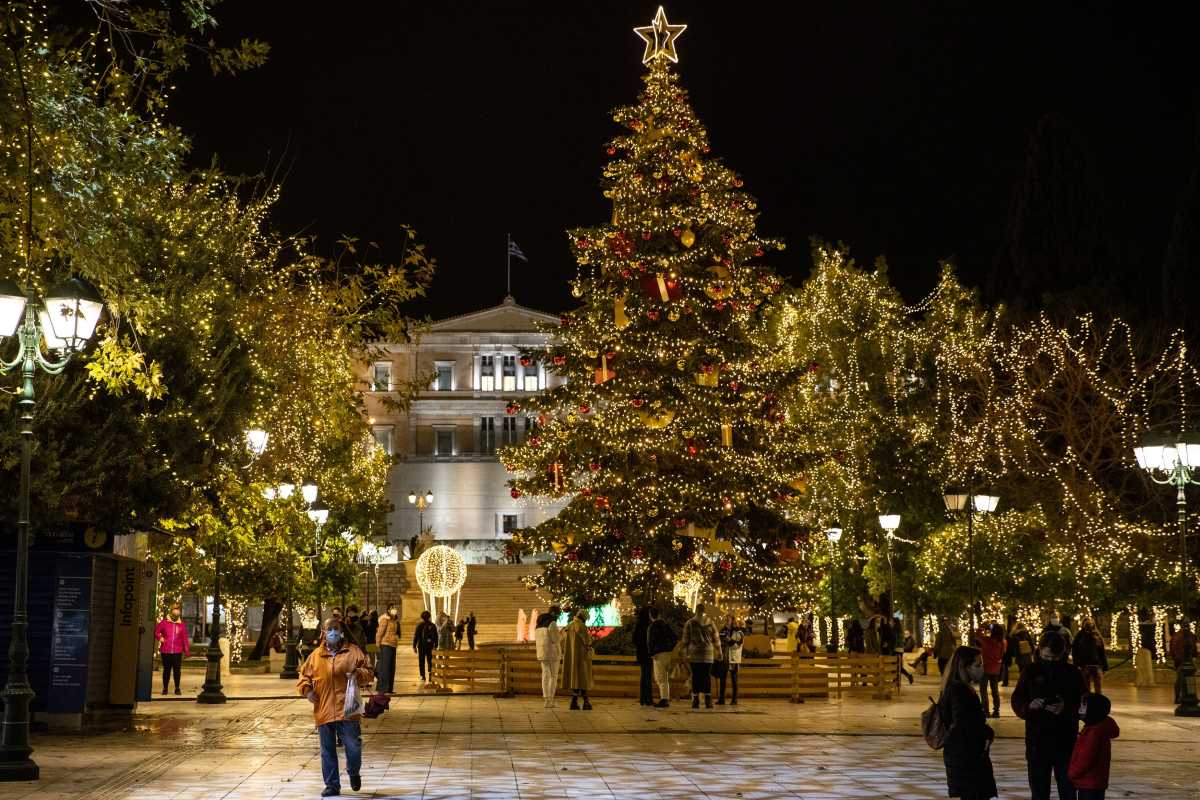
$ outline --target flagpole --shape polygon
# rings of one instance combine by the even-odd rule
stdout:
[[[511,297],[511,251],[512,247],[511,242],[511,233],[507,234],[506,261],[507,289],[506,296]]]

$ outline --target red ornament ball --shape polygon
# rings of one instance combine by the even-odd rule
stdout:
[[[578,553],[573,550],[568,552],[567,552],[565,556],[567,560],[572,561],[578,561]]]
[[[506,407],[506,413],[509,415],[514,415],[520,410],[520,406],[516,403],[509,403]]]
[[[652,236],[651,232],[647,230],[642,232],[641,236],[643,240],[649,240]]]
[[[761,257],[765,254],[762,248],[756,248],[754,255],[757,257]]]
[[[687,524],[687,519],[682,517],[674,518],[674,524],[676,528],[684,528]]]
[[[601,467],[599,463],[591,462],[588,466],[589,470],[593,472],[599,471]]]
[[[528,356],[523,356],[519,359],[519,363],[523,366],[528,366],[531,364],[531,360]]]
[[[582,404],[577,408],[581,414],[586,414],[590,412],[590,406],[586,404]]]
[[[647,317],[652,321],[657,321],[660,317],[660,313],[657,309],[652,309],[647,311]]]
[[[642,547],[638,546],[633,546],[630,550],[630,554],[631,558],[636,559],[640,559],[644,556],[644,551]]]
[[[611,146],[609,146],[606,151],[609,156],[613,156],[615,155],[617,151],[615,147]]]
[[[634,398],[630,400],[631,405],[635,408],[640,408],[645,404],[645,400],[641,398]]]
[[[720,569],[724,571],[730,571],[732,564],[727,560],[722,559],[719,563]]]
[[[566,362],[566,357],[561,355],[556,355],[552,357],[552,363],[556,366],[563,366]]]
[[[510,489],[510,496],[514,499],[518,499],[522,494],[520,490],[516,488]]]

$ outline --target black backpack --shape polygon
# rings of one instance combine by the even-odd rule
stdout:
[[[436,649],[439,642],[439,634],[436,626],[430,622],[425,622],[421,639],[422,645],[429,649]]]

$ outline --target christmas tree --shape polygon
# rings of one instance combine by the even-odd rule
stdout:
[[[628,131],[608,143],[603,193],[614,204],[611,223],[568,232],[579,270],[572,291],[583,304],[562,318],[549,354],[527,353],[528,359],[548,357],[550,369],[568,380],[521,408],[514,402],[507,410],[536,417],[536,431],[521,445],[503,451],[514,497],[571,499],[557,518],[517,534],[523,549],[558,553],[533,583],[557,599],[579,604],[603,603],[624,591],[660,601],[672,582],[696,582],[755,608],[787,601],[808,582],[787,562],[800,532],[786,522],[786,506],[802,489],[803,453],[786,409],[804,366],[781,365],[769,357],[782,280],[755,260],[784,245],[756,234],[756,201],[742,189],[743,179],[711,157],[708,138],[670,66],[677,61],[675,42],[685,26],[669,24],[661,7],[651,26],[634,29],[646,41],[644,89],[635,105],[618,109],[612,118]]]

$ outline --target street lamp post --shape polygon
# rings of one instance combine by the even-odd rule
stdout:
[[[987,493],[973,494],[969,492],[954,491],[944,494],[943,500],[947,509],[951,513],[965,512],[968,525],[968,549],[969,605],[970,635],[974,635],[976,623],[975,570],[973,540],[973,521],[975,514],[983,515],[994,512],[999,502],[1000,497]]]
[[[197,696],[197,704],[224,704],[227,699],[223,692],[223,686],[221,680],[221,663],[223,656],[220,647],[220,621],[221,599],[220,591],[221,551],[219,542],[213,542],[214,568],[213,606],[210,627],[210,638],[206,660],[206,675],[201,691]],[[245,443],[250,454],[252,462],[265,451],[269,438],[267,432],[257,428],[245,431]],[[230,639],[230,657],[232,660],[232,648],[237,644]]]
[[[1180,624],[1187,622],[1187,570],[1188,566],[1186,492],[1187,484],[1200,485],[1194,476],[1200,467],[1200,435],[1192,433],[1180,434],[1170,437],[1147,437],[1140,446],[1134,448],[1135,457],[1140,467],[1148,473],[1152,481],[1161,485],[1175,486],[1180,549],[1179,576],[1180,606]],[[1192,658],[1180,666],[1181,683],[1183,688],[1175,714],[1179,716],[1200,716],[1200,701],[1196,693],[1196,663]]]
[[[419,515],[418,537],[424,534],[423,519],[423,513],[425,509],[433,503],[434,496],[431,490],[427,490],[423,496],[411,491],[408,497],[408,502],[416,507]],[[415,557],[415,553],[410,555]]]
[[[0,279],[0,347],[12,336],[17,339],[17,353],[11,362],[0,359],[0,375],[20,370],[17,407],[20,415],[21,459],[14,592],[7,682],[2,693],[5,708],[0,737],[0,781],[25,781],[39,779],[39,767],[31,758],[33,750],[29,738],[30,716],[29,707],[34,695],[27,673],[29,651],[27,635],[28,555],[30,543],[30,489],[34,410],[36,402],[34,379],[39,370],[50,375],[62,374],[74,354],[91,339],[104,305],[94,289],[73,277],[52,288],[40,304],[32,292],[24,292],[11,281]],[[43,340],[49,355],[42,354]]]
[[[321,532],[322,528],[329,516],[329,508],[317,496],[317,487],[312,484],[306,484],[305,489],[311,486],[311,491],[305,491],[305,498],[312,496],[307,513],[315,526],[315,543],[313,565],[317,612],[318,628],[319,634],[322,619],[321,575],[319,565],[320,552],[322,543]]]
[[[885,532],[886,553],[889,570],[888,597],[888,608],[890,615],[894,616],[895,612],[894,604],[895,600],[894,579],[894,572],[891,547],[896,531],[899,527],[902,515],[896,514],[881,514],[878,518],[881,527]]]
[[[295,577],[294,563],[289,568],[289,582],[286,606],[287,612],[286,623],[285,660],[278,678],[282,679],[297,679],[299,675],[299,645],[294,624],[295,609],[294,605]],[[273,501],[277,499],[290,499],[295,490],[295,484],[286,480],[277,486],[265,488],[263,492],[265,498],[269,501]]]
[[[838,650],[838,619],[836,613],[833,570],[837,547],[842,535],[842,529],[838,527],[831,527],[825,531],[830,551],[830,565],[829,580],[831,629],[830,634],[830,642],[827,647],[828,652],[835,654]]]

